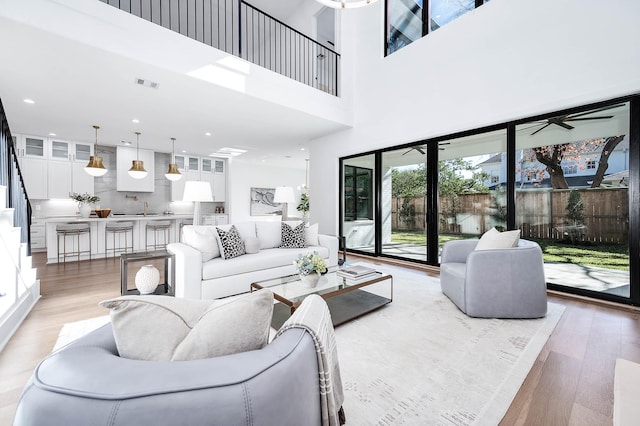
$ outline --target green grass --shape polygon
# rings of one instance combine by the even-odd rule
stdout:
[[[629,263],[628,246],[624,245],[573,245],[559,241],[542,239],[531,239],[539,244],[543,252],[543,257],[545,262],[566,263],[610,269],[629,271]],[[425,245],[425,235],[421,232],[405,232],[392,232],[392,242],[420,245]],[[448,234],[440,234],[438,238],[439,246],[448,241],[477,237],[473,235]]]

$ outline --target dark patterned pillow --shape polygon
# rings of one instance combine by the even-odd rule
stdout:
[[[303,221],[293,229],[289,224],[282,222],[281,229],[281,248],[302,248],[306,247],[305,232],[305,225]]]
[[[232,225],[230,229],[226,231],[220,228],[216,227],[219,238],[218,239],[221,255],[223,259],[231,259],[245,254],[245,246],[235,226]]]

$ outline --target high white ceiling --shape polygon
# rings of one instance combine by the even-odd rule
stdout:
[[[99,144],[117,146],[123,141],[135,141],[134,131],[141,131],[140,146],[162,152],[171,152],[171,136],[176,138],[176,151],[199,155],[208,155],[223,147],[241,148],[250,151],[235,160],[255,162],[287,167],[304,168],[310,144],[314,138],[344,129],[345,125],[294,109],[232,91],[153,65],[85,44],[83,40],[65,38],[52,32],[3,17],[0,9],[0,39],[2,43],[3,65],[0,69],[0,98],[4,106],[12,133],[26,133],[44,137],[54,132],[59,140],[94,142],[93,124],[100,125]],[[252,1],[257,7],[281,19],[286,19],[288,13],[306,0]],[[161,86],[156,90],[133,84],[136,78],[152,79]],[[23,103],[24,98],[34,99],[35,104]],[[131,122],[134,118],[140,120],[138,124]]]

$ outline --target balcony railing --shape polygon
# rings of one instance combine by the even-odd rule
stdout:
[[[242,0],[99,0],[105,3],[198,41],[246,60],[260,66],[333,95],[338,96],[339,54]]]

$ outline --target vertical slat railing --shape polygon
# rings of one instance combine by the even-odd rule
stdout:
[[[234,55],[260,66],[338,97],[338,76],[340,55],[334,51],[242,0],[99,0],[105,3],[141,18],[218,49]]]
[[[31,213],[31,208],[25,187],[23,178],[20,171],[18,163],[18,158],[9,127],[7,118],[1,100],[0,101],[0,156],[1,160],[0,171],[0,185],[7,187],[7,196],[6,205],[11,208],[14,208],[14,226],[21,228],[21,242],[28,244],[28,254],[31,254],[30,235]]]

